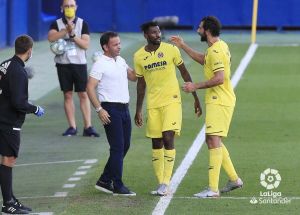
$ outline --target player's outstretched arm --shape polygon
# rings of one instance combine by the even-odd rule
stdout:
[[[204,64],[205,55],[204,54],[197,51],[196,51],[187,45],[184,41],[180,36],[171,36],[169,40],[179,48],[183,49],[191,58],[202,65]]]

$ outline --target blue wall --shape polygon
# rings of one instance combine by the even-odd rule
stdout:
[[[77,0],[78,8],[78,16],[84,18],[88,23],[92,32],[100,32],[109,30],[113,30],[121,32],[132,32],[139,31],[139,27],[141,23],[151,20],[157,16],[171,16],[175,15],[179,17],[179,25],[192,26],[197,26],[202,17],[208,15],[216,15],[221,21],[224,26],[250,26],[252,18],[252,7],[253,0],[87,0]],[[48,29],[51,22],[61,15],[60,6],[61,0],[0,0],[0,24],[1,28],[0,37],[0,48],[6,45],[11,45],[17,35],[27,33],[31,35],[36,40],[46,39]],[[283,27],[300,27],[300,0],[260,0],[258,14],[258,27],[273,27],[280,30]]]
[[[90,0],[88,5],[85,0],[76,0],[79,6],[78,10],[78,14],[84,18],[89,24],[92,31],[99,32],[107,30],[126,31],[139,31],[139,25],[144,22],[151,20],[157,16],[177,15],[179,18],[179,25],[184,25],[197,26],[202,17],[208,15],[214,15],[218,16],[224,26],[250,26],[252,21],[252,14],[253,0],[201,0],[125,0],[112,0],[108,1]],[[274,27],[280,29],[283,27],[300,27],[300,0],[259,0],[258,26],[263,27]]]

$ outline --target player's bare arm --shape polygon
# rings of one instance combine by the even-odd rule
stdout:
[[[179,48],[183,49],[191,58],[202,65],[204,65],[205,54],[199,52],[195,50],[188,46],[180,36],[171,36],[169,40]]]
[[[194,92],[198,89],[204,89],[214,87],[220,85],[224,83],[224,71],[222,70],[214,73],[214,76],[210,79],[204,82],[195,83],[189,82],[184,83],[182,87],[183,91],[190,93],[190,92]]]
[[[101,107],[101,104],[97,97],[95,89],[97,86],[99,82],[100,81],[92,77],[89,77],[89,79],[87,85],[87,93],[92,104],[95,109],[98,110],[98,116],[102,123],[105,124],[109,124],[110,122],[110,116],[107,112],[106,110]]]
[[[137,86],[137,94],[136,109],[135,120],[135,124],[139,127],[141,127],[143,124],[143,120],[142,111],[143,101],[145,96],[146,84],[144,78],[145,77],[138,77]]]
[[[127,72],[127,76],[128,80],[135,82],[137,81],[137,78],[136,73],[132,68],[128,67]]]
[[[190,74],[187,70],[184,64],[185,63],[183,63],[179,65],[178,68],[182,77],[185,82],[192,82],[192,80]],[[202,110],[200,102],[198,96],[196,92],[191,93],[193,94],[194,100],[194,105],[195,113],[199,118],[202,113]]]

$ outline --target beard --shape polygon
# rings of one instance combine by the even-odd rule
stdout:
[[[205,32],[202,36],[202,34],[198,34],[200,35],[200,40],[203,42],[207,42],[207,35],[206,37]]]
[[[161,39],[157,40],[149,40],[149,43],[153,45],[160,45],[161,41]]]

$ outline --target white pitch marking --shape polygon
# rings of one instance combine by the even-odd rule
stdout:
[[[152,213],[152,215],[163,215],[168,207],[173,197],[173,196],[188,170],[189,169],[201,148],[204,143],[205,137],[205,125],[204,125],[201,130],[198,134],[192,145],[189,149],[188,152],[177,169],[171,180],[170,185],[170,190],[172,190],[172,192],[169,197],[166,198],[162,196],[154,209]],[[251,44],[242,60],[241,61],[231,80],[233,87],[237,87],[236,86],[252,58],[258,46],[257,44]]]
[[[67,180],[69,181],[80,181],[82,179],[79,177],[72,177]]]
[[[86,164],[93,164],[99,161],[96,159],[89,159],[91,160],[87,160],[83,163]]]
[[[63,188],[73,188],[77,185],[75,184],[65,184],[64,183]]]
[[[68,192],[56,192],[54,195],[54,197],[66,197],[68,194]]]
[[[242,197],[226,196],[220,196],[222,197],[214,198],[212,199],[221,200],[231,199],[236,200],[248,200],[248,199],[250,200],[254,197]],[[184,196],[179,196],[177,197],[173,197],[173,199],[196,199],[200,200],[211,199],[213,198],[201,198],[190,196],[192,197]],[[284,196],[280,197],[283,198],[287,198],[293,200],[300,200],[300,197],[296,197]],[[255,198],[259,198],[258,196],[254,196]],[[163,198],[167,198],[169,197],[165,197]]]
[[[81,166],[77,168],[80,170],[85,169],[89,169],[93,166],[89,165],[87,166]]]
[[[83,175],[87,174],[87,171],[77,171],[72,175],[77,176]]]
[[[41,212],[37,213],[28,213],[31,215],[52,215],[55,213],[51,212]]]
[[[57,164],[68,163],[82,162],[86,160],[71,160],[69,161],[60,161],[48,162],[34,163],[22,164],[14,165],[17,167],[26,166],[41,165]]]

